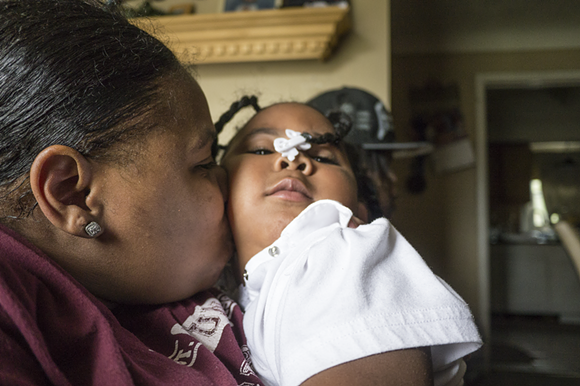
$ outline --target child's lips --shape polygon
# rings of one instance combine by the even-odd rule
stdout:
[[[272,196],[290,201],[309,201],[313,199],[309,191],[304,184],[300,181],[296,179],[292,178],[285,178],[273,187],[267,190],[266,196]]]
[[[310,201],[310,198],[299,192],[293,191],[281,190],[269,196],[274,197],[275,197],[288,201],[300,202],[305,201]]]

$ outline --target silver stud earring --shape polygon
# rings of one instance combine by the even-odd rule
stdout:
[[[97,222],[93,221],[89,222],[84,228],[85,231],[88,236],[92,238],[94,237],[101,232],[102,228],[101,227]]]

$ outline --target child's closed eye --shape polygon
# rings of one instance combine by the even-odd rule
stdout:
[[[339,165],[339,164],[335,159],[331,157],[327,157],[319,156],[313,155],[315,156],[311,156],[312,159],[317,162],[325,164]]]
[[[256,149],[252,149],[247,151],[247,153],[251,154],[260,155],[268,155],[273,153],[273,151],[269,149],[265,148],[258,148]]]

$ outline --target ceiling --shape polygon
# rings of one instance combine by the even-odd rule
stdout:
[[[391,20],[392,48],[394,53],[417,52],[514,50],[560,48],[580,48],[580,0],[392,0],[391,1]]]

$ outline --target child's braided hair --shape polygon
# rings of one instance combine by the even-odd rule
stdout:
[[[338,145],[341,141],[348,133],[352,126],[352,121],[349,116],[339,111],[327,113],[325,117],[330,121],[334,128],[335,133],[328,133],[318,136],[314,136],[304,133],[307,142],[314,144],[323,144],[330,143]],[[225,125],[242,109],[248,106],[252,106],[257,114],[262,109],[258,103],[257,97],[253,95],[251,96],[244,96],[239,100],[231,104],[229,109],[220,116],[219,120],[215,123],[215,127],[218,134],[222,131]],[[228,146],[218,145],[214,146],[214,156],[217,155],[218,150],[225,150]]]
[[[215,123],[215,127],[218,134],[223,130],[223,128],[235,115],[238,112],[243,108],[251,105],[254,109],[256,113],[262,110],[258,103],[256,96],[243,96],[240,100],[235,102],[231,104],[230,108],[224,113],[220,116],[219,120]]]

